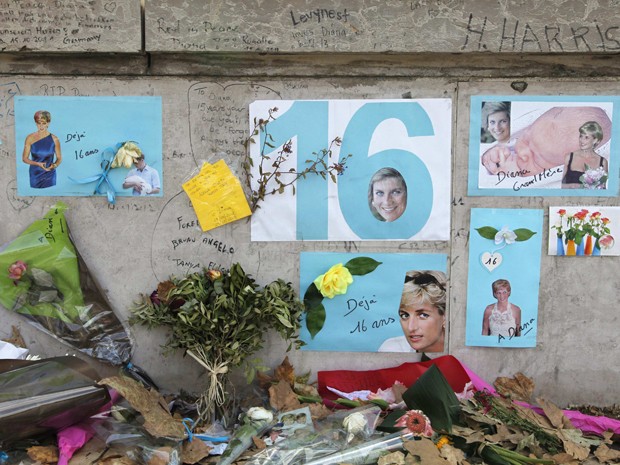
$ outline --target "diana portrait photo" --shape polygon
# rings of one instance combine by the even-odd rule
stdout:
[[[417,352],[422,353],[443,352],[445,348],[445,339],[447,319],[446,309],[447,295],[447,281],[446,276],[443,272],[432,270],[416,271],[407,272],[398,309],[398,318],[402,331],[402,335],[385,340],[378,349],[379,352]]]
[[[52,119],[50,112],[45,110],[39,110],[34,113],[34,120],[37,130],[31,133],[25,138],[22,156],[22,161],[29,166],[29,184],[32,189],[42,189],[51,187],[56,185],[56,170],[60,165],[62,161],[62,155],[59,137],[50,132],[50,126]]]

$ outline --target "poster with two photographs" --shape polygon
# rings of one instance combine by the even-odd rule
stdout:
[[[163,195],[162,136],[162,98],[154,96],[104,96],[82,97],[16,96],[15,103],[16,169],[18,194],[22,196],[83,196],[104,195],[113,203],[116,196],[148,197],[159,197]]]
[[[470,118],[468,194],[474,196],[572,196],[609,197],[618,195],[618,177],[609,174],[618,172],[619,163],[616,148],[619,138],[620,125],[617,113],[620,109],[617,96],[481,96],[471,96]]]

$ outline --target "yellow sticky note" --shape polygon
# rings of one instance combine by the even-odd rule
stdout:
[[[224,160],[220,160],[214,164],[210,165],[206,163],[202,166],[199,174],[183,184],[183,188],[189,197],[203,231],[206,231],[251,215],[251,211],[239,180],[232,172]]]

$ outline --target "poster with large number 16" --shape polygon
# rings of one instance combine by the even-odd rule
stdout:
[[[450,231],[451,141],[451,99],[432,99],[382,100],[325,100],[255,101],[250,106],[250,130],[258,130],[250,146],[252,162],[252,190],[264,189],[265,194],[252,217],[252,241],[393,240],[448,240]]]

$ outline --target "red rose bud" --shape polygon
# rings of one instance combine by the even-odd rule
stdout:
[[[9,278],[15,281],[19,280],[27,270],[27,264],[19,259],[8,267]]]

